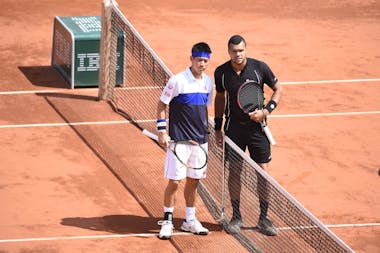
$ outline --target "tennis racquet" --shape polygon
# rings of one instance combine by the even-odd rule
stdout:
[[[240,87],[237,94],[237,99],[239,107],[246,113],[249,114],[257,110],[262,110],[264,106],[264,96],[263,91],[258,83],[252,80],[247,79]],[[273,145],[275,145],[275,141],[268,127],[265,119],[260,122],[261,126],[269,141]]]
[[[201,169],[205,167],[207,163],[208,158],[207,151],[197,142],[193,140],[178,141],[174,141],[170,140],[169,143],[169,149],[171,150],[178,160],[181,163],[188,168],[197,169]],[[153,133],[149,132],[149,131],[145,129],[141,132],[147,136],[156,141],[158,141],[158,136]]]

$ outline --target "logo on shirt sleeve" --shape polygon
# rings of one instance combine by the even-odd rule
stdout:
[[[171,92],[165,91],[164,96],[169,97],[171,97]]]

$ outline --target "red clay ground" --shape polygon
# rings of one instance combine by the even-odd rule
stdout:
[[[127,124],[3,127],[7,125],[65,123],[124,120],[106,104],[96,101],[97,91],[92,89],[69,90],[67,85],[50,66],[53,20],[54,16],[100,15],[101,1],[50,1],[3,0],[0,12],[0,59],[2,63],[0,74],[0,150],[0,252],[230,252],[242,250],[234,239],[226,234],[213,222],[206,224],[213,230],[210,236],[201,238],[190,235],[177,235],[173,242],[158,240],[153,234],[158,232],[156,222],[162,214],[161,193],[166,181],[152,177],[153,171],[147,171],[143,176],[132,172],[136,167],[144,167],[159,171],[163,161],[162,151],[141,136],[133,126]],[[380,36],[380,5],[375,1],[304,1],[296,7],[293,1],[232,1],[221,0],[199,1],[148,1],[119,1],[119,7],[174,74],[187,66],[189,50],[192,44],[201,40],[209,43],[213,50],[212,61],[208,73],[212,75],[214,68],[227,59],[226,43],[231,34],[240,33],[246,37],[250,56],[265,60],[282,81],[353,79],[380,78]],[[282,103],[271,118],[271,129],[279,144],[273,148],[274,158],[270,172],[284,187],[325,224],[378,224],[371,226],[330,228],[357,252],[380,252],[379,187],[380,115],[375,114],[289,118],[281,115],[305,113],[357,112],[380,111],[378,100],[380,89],[379,82],[356,82],[358,83],[286,85]],[[5,94],[8,91],[25,91],[56,90],[56,93]],[[212,221],[200,202],[199,215],[203,221]],[[157,161],[148,161],[143,157],[144,152],[157,152]],[[109,238],[78,238],[78,236],[120,235],[124,236]],[[46,238],[40,241],[6,241],[6,239]],[[134,191],[140,184],[152,190],[138,194]],[[184,206],[180,197],[178,211]]]

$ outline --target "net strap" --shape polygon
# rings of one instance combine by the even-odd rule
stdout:
[[[111,30],[112,26],[111,21],[112,6],[118,4],[112,0],[103,0],[102,6],[101,23],[101,28],[100,51],[100,57],[99,80],[99,89],[98,94],[99,100],[106,100],[109,96],[109,91],[110,79],[109,75],[110,71],[111,46],[111,36],[112,32]]]

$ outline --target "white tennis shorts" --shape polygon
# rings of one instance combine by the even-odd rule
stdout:
[[[201,179],[206,177],[207,164],[201,169],[194,169],[188,168],[179,161],[174,154],[173,151],[168,148],[166,153],[165,166],[164,176],[169,179],[176,180],[181,180],[187,177],[195,179]],[[189,153],[189,159],[194,159],[199,154],[190,147],[193,145],[184,145],[188,146],[185,151]],[[203,143],[205,144],[200,145],[208,152],[208,143]],[[174,145],[174,143],[170,143],[169,145]],[[197,152],[202,152],[201,150]]]

